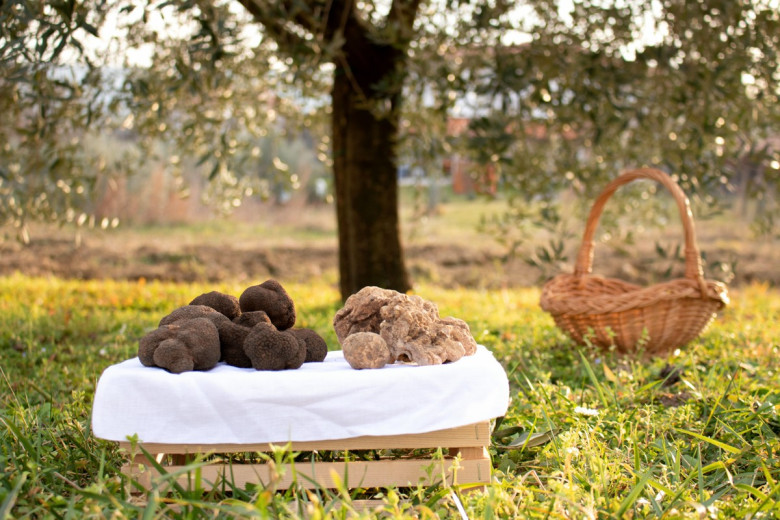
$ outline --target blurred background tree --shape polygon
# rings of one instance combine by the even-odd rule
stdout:
[[[584,201],[622,168],[652,164],[676,175],[695,203],[716,212],[726,193],[759,193],[759,204],[743,204],[742,211],[754,213],[757,230],[774,233],[780,153],[779,67],[780,19],[777,0],[528,1],[312,0],[55,1],[0,0],[0,198],[0,219],[16,225],[23,240],[31,218],[111,227],[119,223],[98,197],[104,187],[129,183],[152,159],[172,177],[175,190],[185,193],[192,181],[189,170],[203,171],[211,183],[203,195],[228,211],[249,194],[270,198],[301,184],[301,175],[291,164],[295,142],[308,143],[325,171],[332,171],[339,239],[339,275],[343,298],[368,284],[403,290],[409,289],[398,225],[398,166],[414,163],[433,175],[463,173],[486,193],[508,193],[512,212],[485,225],[511,246],[523,242],[522,230],[534,222],[564,237],[560,195],[568,190]],[[625,204],[635,205],[655,189],[649,185],[631,193]],[[563,249],[553,243],[544,254],[552,258]],[[106,138],[109,146],[89,146]]]
[[[481,52],[462,52],[462,65],[452,76],[476,80],[478,86],[465,85],[456,90],[455,99],[475,98],[469,129],[462,142],[474,164],[493,165],[514,205],[510,214],[490,224],[497,235],[506,237],[532,220],[560,235],[566,235],[560,216],[560,193],[573,190],[577,201],[589,205],[598,191],[621,170],[648,164],[674,175],[689,196],[700,217],[712,215],[735,203],[740,214],[752,218],[755,232],[773,235],[778,214],[777,193],[780,174],[780,61],[780,5],[777,1],[655,0],[651,2],[526,2],[523,32],[532,36],[522,45],[503,45],[500,39],[486,42]],[[645,185],[631,191],[621,207],[607,210],[644,209],[646,219],[666,221],[667,215],[651,200],[657,186]],[[555,239],[543,254],[553,258],[561,249]]]

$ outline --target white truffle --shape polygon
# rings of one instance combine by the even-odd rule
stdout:
[[[360,332],[349,335],[342,343],[344,357],[353,369],[371,369],[382,368],[387,364],[392,362],[392,357],[389,349],[383,338],[377,334],[369,332]]]
[[[385,340],[393,361],[397,360],[423,365],[430,365],[456,361],[465,355],[474,355],[477,346],[466,323],[456,318],[441,318],[435,304],[422,298],[376,287],[367,287],[348,298],[343,308],[339,310],[334,318],[334,328],[341,343],[355,333],[368,332],[379,334]]]

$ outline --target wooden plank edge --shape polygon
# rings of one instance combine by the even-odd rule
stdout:
[[[461,448],[487,446],[490,442],[490,424],[487,421],[454,428],[425,433],[384,436],[364,436],[333,440],[289,442],[292,451],[331,451],[373,449]],[[188,444],[140,443],[149,453],[163,453],[174,454],[258,452],[271,452],[274,446],[283,447],[289,443],[282,441],[276,443],[236,444]],[[131,443],[124,441],[118,443],[121,448],[130,451]]]
[[[139,465],[137,461],[124,466],[122,471],[147,489],[171,479],[186,488],[191,487],[197,479],[206,490],[225,481],[243,490],[249,483],[276,489],[286,489],[295,483],[306,489],[348,487],[346,488],[405,487],[421,484],[427,486],[445,482],[449,485],[472,484],[479,486],[489,483],[492,469],[489,457],[475,459],[395,459],[374,461],[322,462],[287,464],[279,466],[264,464],[208,464],[190,472],[186,466],[164,466],[168,475],[162,476],[152,465]]]

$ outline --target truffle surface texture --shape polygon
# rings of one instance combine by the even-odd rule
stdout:
[[[328,349],[326,342],[318,333],[310,329],[301,328],[299,329],[288,329],[288,332],[294,335],[300,341],[304,342],[306,349],[306,355],[305,362],[322,362],[327,355]]]
[[[179,320],[168,325],[164,325],[144,336],[139,342],[139,360],[146,366],[154,366],[163,368],[173,373],[178,373],[194,370],[208,370],[215,367],[220,358],[220,345],[219,334],[213,322],[207,318],[198,318]]]
[[[339,342],[343,344],[344,339],[351,334],[359,332],[370,332],[379,333],[379,329],[382,319],[379,312],[382,307],[389,303],[396,293],[395,291],[369,286],[348,297],[343,307],[336,314],[333,321],[334,326]]]
[[[189,305],[204,305],[212,308],[224,315],[231,321],[241,313],[238,299],[234,296],[215,291],[210,292],[202,294],[191,301]]]
[[[460,320],[455,321],[451,318],[443,319],[439,317],[438,310],[434,304],[416,296],[400,295],[396,300],[381,309],[382,322],[380,326],[380,334],[387,343],[395,360],[409,362],[421,365],[433,365],[456,361],[465,355],[472,355],[476,350],[476,343],[468,332],[468,326]],[[465,334],[460,324],[465,327]]]
[[[244,350],[244,343],[252,328],[240,325],[228,320],[219,330],[221,349],[221,360],[229,365],[244,368],[252,367],[252,363],[250,359],[246,354]]]
[[[306,350],[303,344],[294,335],[285,333],[276,329],[273,325],[260,322],[252,328],[244,341],[244,351],[251,361],[253,367],[258,370],[273,370],[296,369],[302,365],[306,356]]]
[[[348,336],[342,344],[343,354],[345,359],[353,369],[374,369],[381,368],[393,361],[391,353],[385,341],[380,335],[370,332],[358,332]]]
[[[243,368],[248,368],[252,367],[252,361],[246,354],[244,350],[244,343],[246,338],[251,330],[256,324],[261,323],[272,324],[266,313],[262,311],[255,311],[240,314],[231,321],[219,327],[222,355],[221,360],[230,365]]]
[[[263,322],[271,324],[271,321],[267,314],[263,311],[253,311],[242,313],[236,317],[232,320],[235,324],[250,328],[254,327],[258,323]]]
[[[229,321],[227,317],[211,307],[203,305],[187,305],[174,310],[159,321],[159,326],[168,325],[177,321],[185,319],[203,318],[210,319],[217,327],[220,322]]]
[[[265,311],[273,324],[279,331],[289,329],[294,325],[296,318],[295,304],[286,291],[278,281],[272,279],[266,281],[261,284],[249,287],[239,296],[240,312]]]

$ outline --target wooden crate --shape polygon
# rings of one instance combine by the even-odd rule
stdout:
[[[291,451],[336,451],[443,448],[446,457],[386,458],[378,460],[353,460],[337,462],[300,462],[281,470],[265,463],[214,462],[200,468],[202,486],[208,488],[225,479],[241,489],[250,483],[265,486],[272,482],[275,489],[286,489],[296,481],[299,486],[310,489],[315,487],[336,488],[334,476],[350,488],[400,487],[438,484],[445,480],[447,484],[475,488],[490,483],[491,461],[487,450],[490,440],[489,421],[427,433],[386,436],[366,436],[335,440],[290,443]],[[182,444],[142,443],[143,448],[170,474],[175,475],[179,484],[186,486],[192,476],[181,470],[189,457],[200,454],[229,454],[253,452],[271,452],[274,446],[287,446],[285,442],[252,444]],[[137,448],[133,459],[123,467],[123,472],[147,489],[151,488],[153,479],[161,474]],[[120,442],[120,447],[130,454],[132,448],[130,443]],[[282,478],[274,481],[272,476],[282,472]]]

